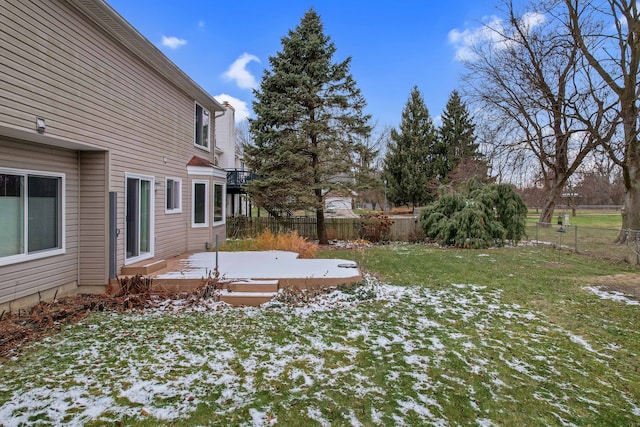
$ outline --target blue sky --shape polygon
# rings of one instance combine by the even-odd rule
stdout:
[[[204,89],[219,100],[228,100],[236,108],[238,120],[251,113],[252,89],[259,84],[269,58],[281,50],[281,39],[298,25],[303,14],[312,6],[320,16],[326,33],[336,45],[335,63],[352,56],[351,72],[368,103],[367,111],[378,126],[398,126],[404,106],[414,85],[418,86],[432,117],[438,119],[452,90],[460,88],[459,76],[463,69],[456,56],[464,55],[464,46],[478,36],[482,23],[492,19],[497,12],[495,0],[465,0],[445,1],[421,0],[392,2],[322,0],[309,1],[277,0],[262,1],[156,0],[106,0],[110,5]]]

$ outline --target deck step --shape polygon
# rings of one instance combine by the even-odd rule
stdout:
[[[271,300],[278,293],[279,284],[279,280],[263,280],[241,279],[237,279],[223,284],[224,288],[220,291],[219,300],[235,306],[258,306]]]
[[[230,292],[227,290],[221,290],[219,296],[219,300],[235,306],[258,306],[273,299],[277,292]]]
[[[255,280],[247,279],[245,280],[235,280],[224,285],[224,288],[231,292],[242,293],[254,293],[277,292],[279,287],[279,280]]]
[[[163,269],[167,268],[167,261],[163,259],[161,260],[148,260],[133,264],[129,265],[126,265],[121,268],[121,275],[126,276],[131,276],[139,274],[148,275]]]

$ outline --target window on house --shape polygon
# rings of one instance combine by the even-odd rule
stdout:
[[[203,108],[203,107],[196,103],[195,106],[195,145],[209,150],[210,119],[209,111]]]
[[[46,173],[31,172],[16,170],[0,170],[0,266],[64,252],[63,202],[64,194],[64,175],[53,176]]]
[[[224,190],[223,185],[219,184],[214,184],[214,223],[224,222]]]
[[[192,227],[208,227],[208,217],[209,213],[208,208],[208,181],[193,181],[192,202]]]
[[[182,211],[181,204],[181,180],[177,178],[166,178],[166,198],[165,213],[179,213]]]

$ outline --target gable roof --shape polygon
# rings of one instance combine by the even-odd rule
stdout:
[[[225,108],[178,67],[155,46],[103,0],[66,0],[66,2],[75,8],[153,69],[178,87],[185,93],[202,104],[208,109],[216,111],[225,111]]]

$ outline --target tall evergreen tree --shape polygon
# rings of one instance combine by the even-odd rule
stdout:
[[[422,96],[418,88],[414,86],[403,111],[399,131],[392,129],[390,141],[384,163],[384,176],[386,180],[388,199],[395,205],[410,205],[414,207],[425,204],[433,199],[429,186],[435,176],[431,165],[434,159],[433,149],[437,141],[437,133]]]
[[[471,162],[483,162],[483,156],[479,151],[479,144],[475,142],[475,125],[472,120],[470,113],[466,105],[461,99],[458,92],[455,89],[451,94],[442,115],[442,123],[439,129],[439,139],[437,151],[443,155],[435,166],[438,174],[443,182],[449,181],[449,174],[459,165]]]
[[[369,115],[363,114],[366,103],[350,72],[350,58],[338,63],[331,61],[336,49],[329,37],[324,35],[320,16],[312,9],[306,12],[298,26],[282,39],[282,50],[270,59],[271,69],[264,72],[259,90],[254,91],[253,109],[256,115],[250,124],[255,144],[247,147],[245,153],[249,167],[264,178],[249,184],[248,190],[257,204],[270,209],[283,209],[314,208],[316,212],[319,243],[328,243],[324,218],[324,195],[331,189],[345,187],[345,177],[352,175],[354,151],[363,137],[370,134]]]

